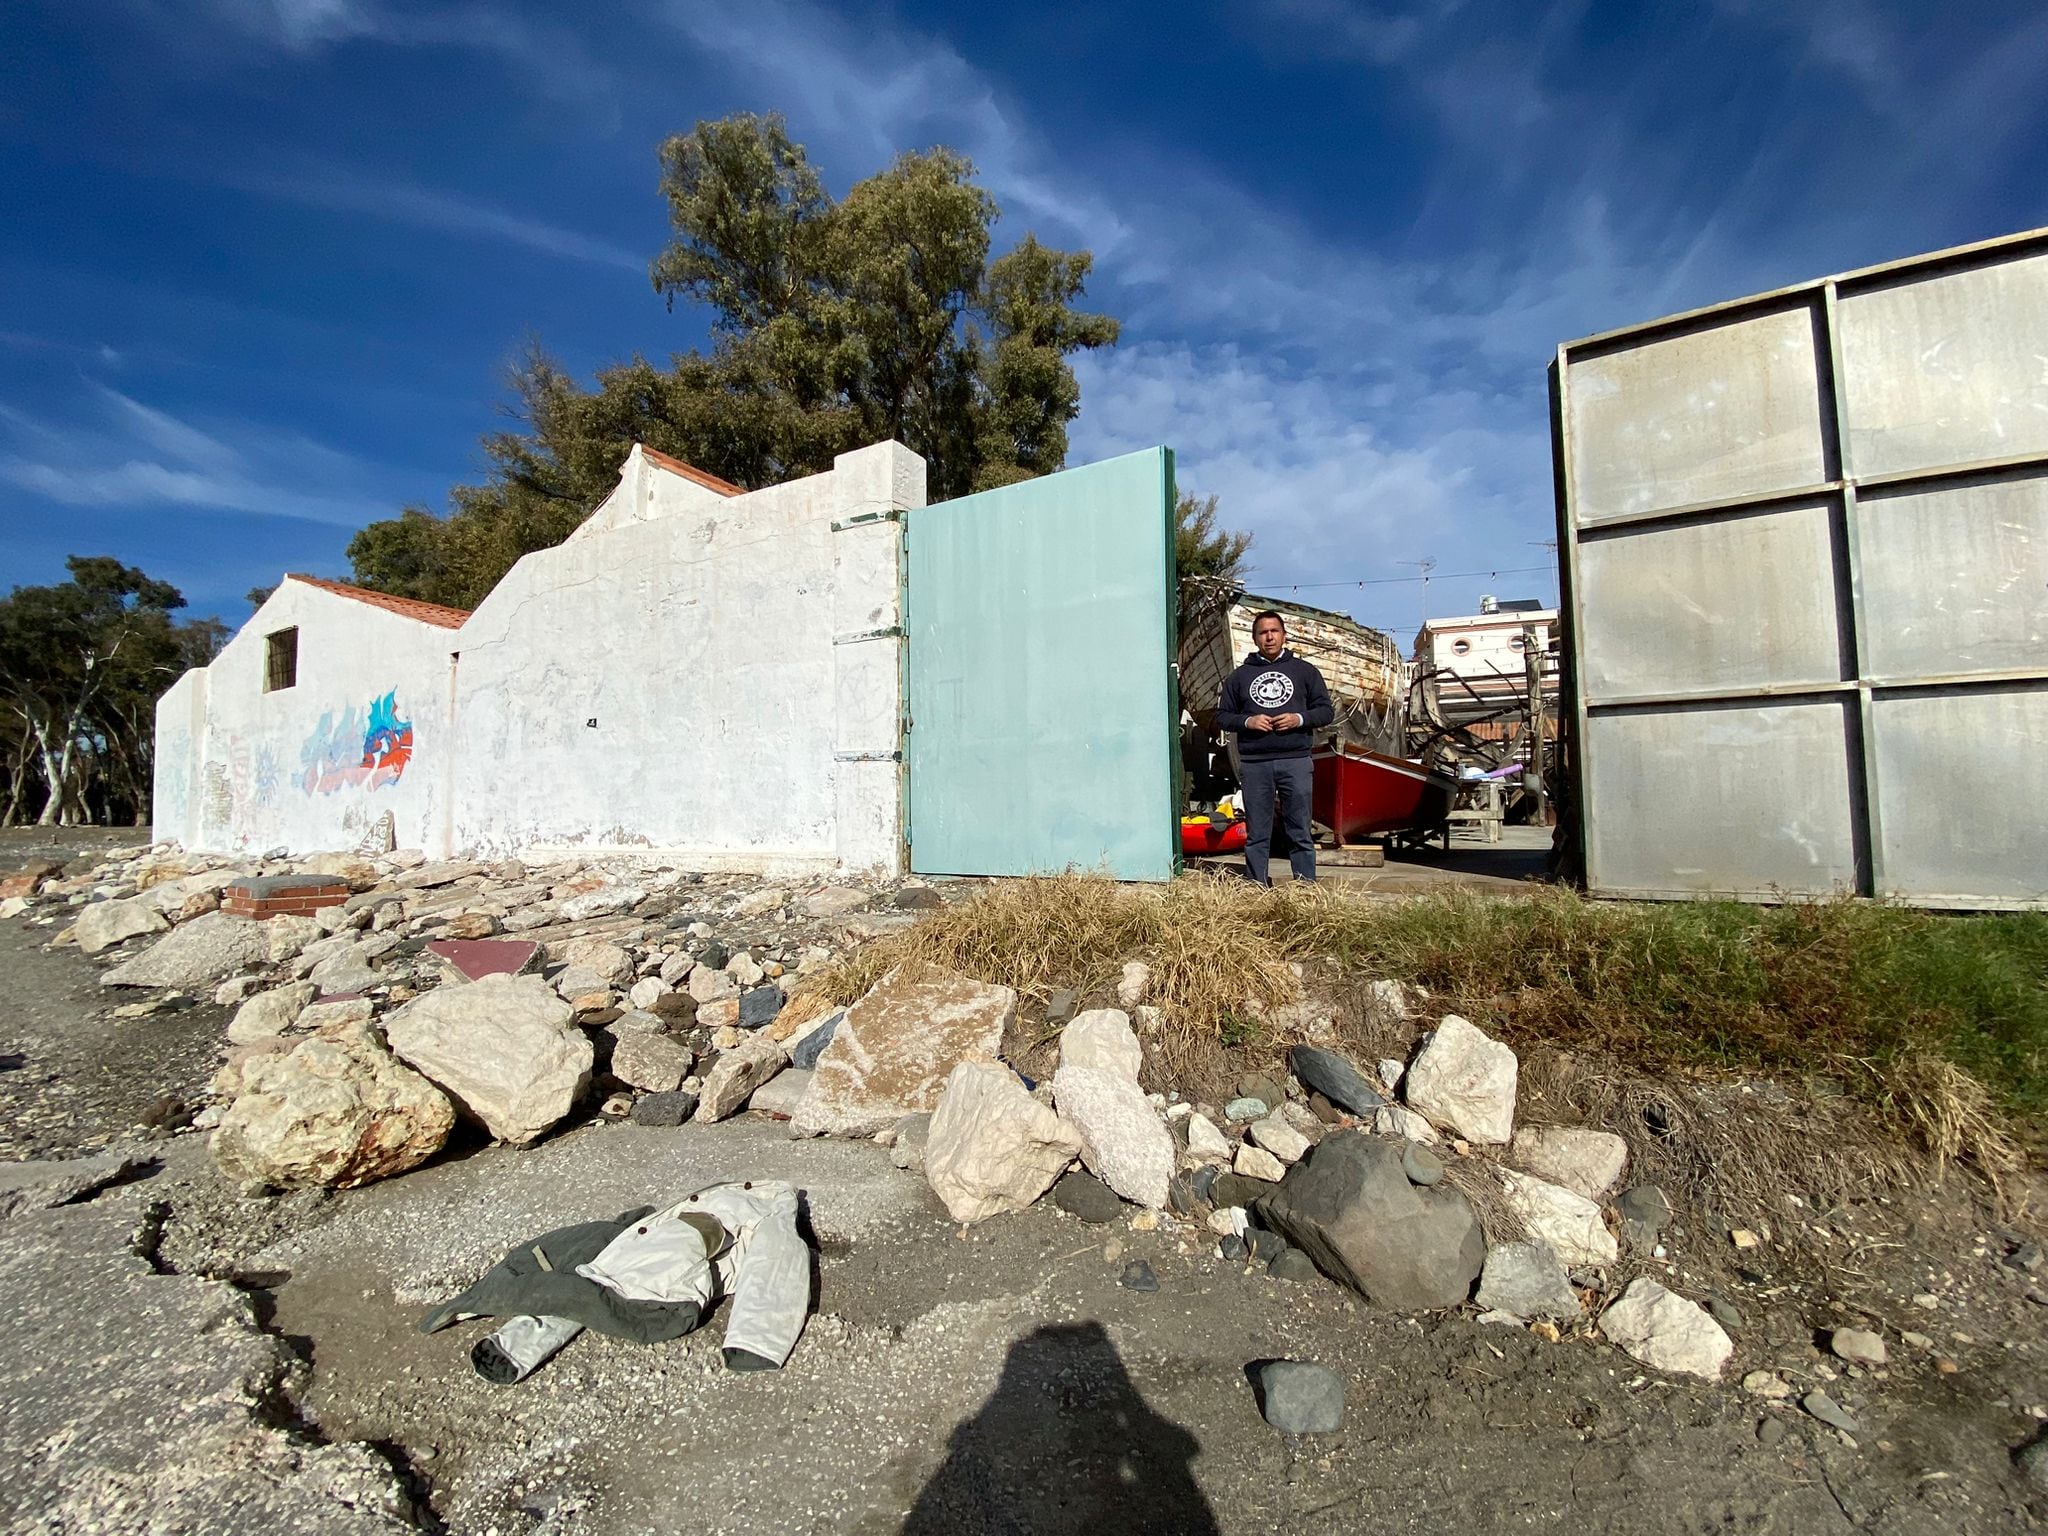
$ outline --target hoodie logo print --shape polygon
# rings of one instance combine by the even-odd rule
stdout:
[[[1272,670],[1260,674],[1250,683],[1248,691],[1251,701],[1262,710],[1270,710],[1291,700],[1295,692],[1293,680],[1283,671]]]

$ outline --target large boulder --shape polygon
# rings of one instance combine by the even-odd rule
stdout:
[[[489,975],[463,986],[436,988],[404,1006],[385,1021],[392,1051],[452,1095],[460,1107],[499,1139],[524,1145],[544,1133],[567,1114],[588,1083],[595,1055],[590,1040],[573,1025],[573,1014],[539,976]]]
[[[1446,1015],[1404,1076],[1404,1093],[1409,1106],[1475,1144],[1504,1145],[1512,1138],[1519,1062],[1513,1051],[1458,1015]]]
[[[291,983],[256,994],[242,1004],[228,1026],[226,1039],[235,1044],[249,1044],[281,1035],[296,1024],[301,1013],[313,1002],[317,992],[315,984],[308,981]]]
[[[1375,1139],[1356,1132],[1342,1132],[1326,1138],[1257,1206],[1267,1225],[1309,1254],[1323,1272],[1363,1293],[1376,1304],[1403,1310],[1455,1306],[1465,1302],[1484,1263],[1486,1240],[1465,1196],[1445,1187],[1413,1186],[1402,1167],[1402,1143]]]
[[[1619,1185],[1628,1164],[1627,1141],[1613,1133],[1574,1127],[1535,1125],[1518,1128],[1513,1137],[1509,1155],[1515,1166],[1594,1202],[1602,1202]]]
[[[1166,1208],[1169,1188],[1178,1156],[1171,1135],[1135,1079],[1102,1068],[1062,1064],[1052,1081],[1055,1106],[1079,1135],[1083,1164],[1125,1199],[1152,1209]]]
[[[287,1053],[254,1057],[243,1066],[242,1087],[213,1135],[212,1152],[224,1173],[235,1180],[289,1188],[313,1186],[352,1187],[408,1170],[440,1151],[455,1123],[455,1109],[447,1097],[424,1078],[399,1063],[364,1024],[346,1024],[311,1035]]]
[[[200,995],[210,991],[222,978],[249,967],[268,964],[268,941],[264,923],[215,911],[178,926],[138,956],[101,974],[101,985],[171,988]]]
[[[1606,1226],[1599,1206],[1574,1192],[1531,1175],[1504,1170],[1500,1173],[1508,1204],[1532,1236],[1545,1241],[1567,1265],[1607,1266],[1618,1259],[1618,1244]]]
[[[1092,1009],[1078,1015],[1061,1031],[1058,1064],[1097,1067],[1137,1081],[1142,1063],[1142,1049],[1126,1015],[1121,1009]]]
[[[1695,1303],[1666,1289],[1655,1280],[1640,1276],[1599,1318],[1600,1331],[1635,1360],[1659,1370],[1695,1375],[1708,1380],[1717,1380],[1733,1351],[1733,1342],[1713,1317]]]
[[[763,1034],[747,1035],[738,1045],[719,1054],[705,1077],[694,1119],[702,1124],[723,1120],[743,1108],[756,1090],[782,1070],[788,1061],[780,1044]]]
[[[792,1120],[792,1135],[872,1136],[911,1113],[934,1110],[952,1070],[963,1061],[991,1061],[997,1057],[1005,1031],[1015,1019],[1016,992],[941,970],[913,974],[899,969],[890,972],[848,1010],[817,1060],[812,1088]]]
[[[88,953],[97,953],[126,939],[164,930],[170,923],[156,901],[150,895],[93,903],[81,909],[74,925],[73,936],[80,949]]]
[[[963,1062],[954,1069],[933,1112],[925,1145],[924,1168],[928,1180],[955,1220],[964,1223],[1031,1206],[1082,1151],[1079,1137],[1055,1113],[1032,1098],[1012,1071],[997,1063]]]

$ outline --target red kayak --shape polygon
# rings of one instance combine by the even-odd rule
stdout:
[[[1241,851],[1247,842],[1246,824],[1242,819],[1232,820],[1213,819],[1205,821],[1183,821],[1180,828],[1183,854],[1188,855],[1204,855],[1225,854]]]
[[[1442,826],[1457,793],[1457,782],[1413,763],[1348,745],[1321,749],[1313,757],[1312,817],[1334,832],[1340,845],[1374,834]]]

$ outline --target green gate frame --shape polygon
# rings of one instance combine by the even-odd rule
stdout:
[[[1020,875],[1078,869],[1129,880],[1168,881],[1180,870],[1173,451],[1159,447],[910,511],[905,518],[906,834],[909,869],[921,874]]]

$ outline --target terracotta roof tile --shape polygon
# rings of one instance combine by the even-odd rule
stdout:
[[[300,573],[288,573],[286,579],[304,583],[384,609],[410,619],[448,629],[459,629],[469,616],[470,611],[397,596]]]
[[[684,462],[641,444],[642,455],[649,461],[664,469],[688,479],[719,494],[730,497],[746,494],[743,489]]]

